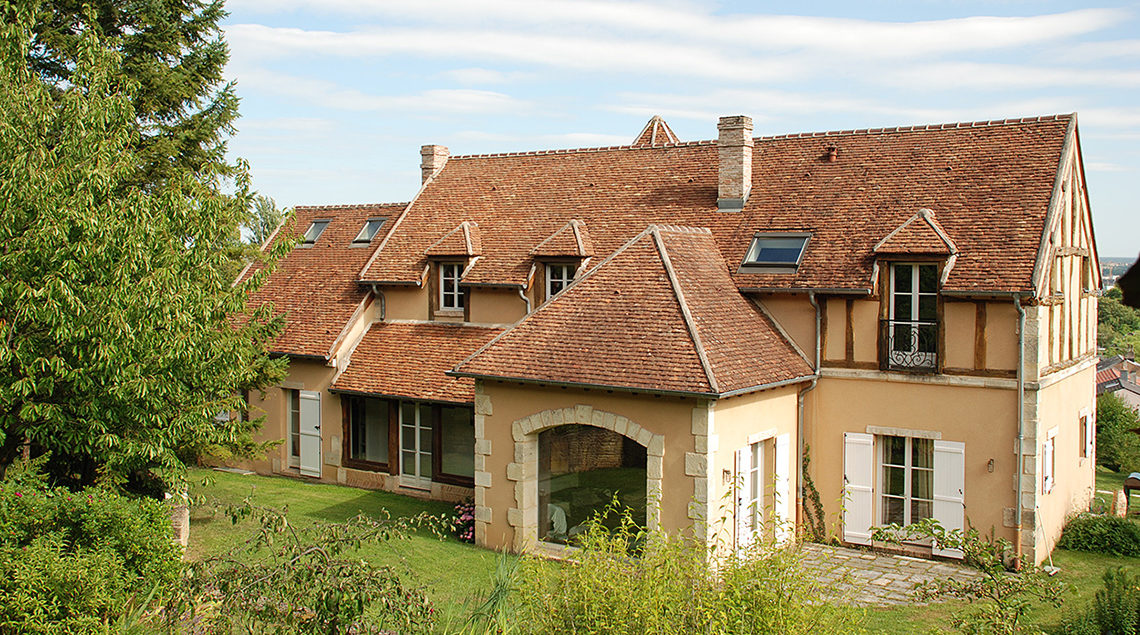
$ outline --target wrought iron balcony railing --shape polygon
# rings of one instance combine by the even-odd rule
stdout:
[[[939,323],[935,321],[893,320],[881,320],[882,330],[881,347],[883,366],[888,369],[896,370],[933,371],[937,370]]]

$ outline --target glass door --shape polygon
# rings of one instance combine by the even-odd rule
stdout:
[[[408,487],[430,490],[432,477],[432,409],[430,405],[411,402],[401,402],[400,409],[401,484]]]

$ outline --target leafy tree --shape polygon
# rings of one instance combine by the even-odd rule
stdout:
[[[1133,471],[1140,470],[1140,436],[1131,431],[1140,427],[1140,416],[1130,406],[1117,396],[1111,393],[1104,393],[1097,398],[1096,438],[1098,463],[1114,471]]]
[[[1125,306],[1122,302],[1122,294],[1119,288],[1113,287],[1098,301],[1098,346],[1108,354],[1122,354],[1132,350],[1140,350],[1140,310]]]
[[[225,162],[226,138],[232,132],[239,102],[232,83],[223,83],[223,69],[229,55],[218,24],[225,14],[222,0],[17,0],[5,13],[13,14],[18,6],[34,18],[26,61],[37,77],[60,93],[66,92],[73,71],[81,60],[88,31],[93,31],[122,55],[118,73],[138,86],[132,94],[134,138],[130,141],[139,170],[133,181],[151,186],[163,184],[181,170],[199,175],[209,172],[231,173],[235,168]]]
[[[253,199],[251,214],[246,226],[249,233],[249,244],[260,247],[281,223],[284,216],[282,212],[277,206],[273,198],[262,195],[255,195]]]
[[[138,126],[130,94],[121,87],[123,58],[89,32],[75,46],[75,70],[63,88],[44,85],[27,66],[31,27],[27,14],[0,27],[0,272],[0,471],[6,469],[27,441],[35,453],[51,452],[47,468],[59,483],[89,484],[102,472],[129,478],[134,486],[178,479],[183,467],[177,453],[222,446],[247,453],[255,449],[251,436],[261,421],[216,415],[245,409],[242,393],[275,383],[284,374],[284,360],[271,360],[264,349],[283,326],[263,308],[246,312],[247,294],[262,283],[271,266],[238,286],[226,275],[229,244],[249,205],[248,178],[240,168],[235,174],[236,191],[231,197],[217,194],[220,174],[210,165],[198,176],[175,171],[161,190],[135,186],[137,158],[133,141]],[[285,244],[265,256],[269,265],[290,245]],[[234,314],[250,318],[232,324]]]

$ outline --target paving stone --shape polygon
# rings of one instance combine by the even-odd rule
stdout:
[[[885,606],[914,605],[923,606],[928,603],[915,598],[915,591],[920,585],[931,580],[950,579],[969,581],[981,577],[979,572],[953,563],[932,561],[908,556],[877,553],[859,550],[809,544],[801,546],[805,567],[816,572],[816,576],[826,588],[822,593],[834,601],[857,606]]]

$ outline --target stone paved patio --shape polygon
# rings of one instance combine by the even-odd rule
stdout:
[[[918,585],[928,580],[948,578],[956,578],[964,581],[980,577],[979,571],[961,565],[945,562],[809,543],[804,543],[801,547],[806,568],[817,572],[826,588],[834,590],[834,599],[859,606],[887,606],[922,603],[914,598],[914,591]]]

